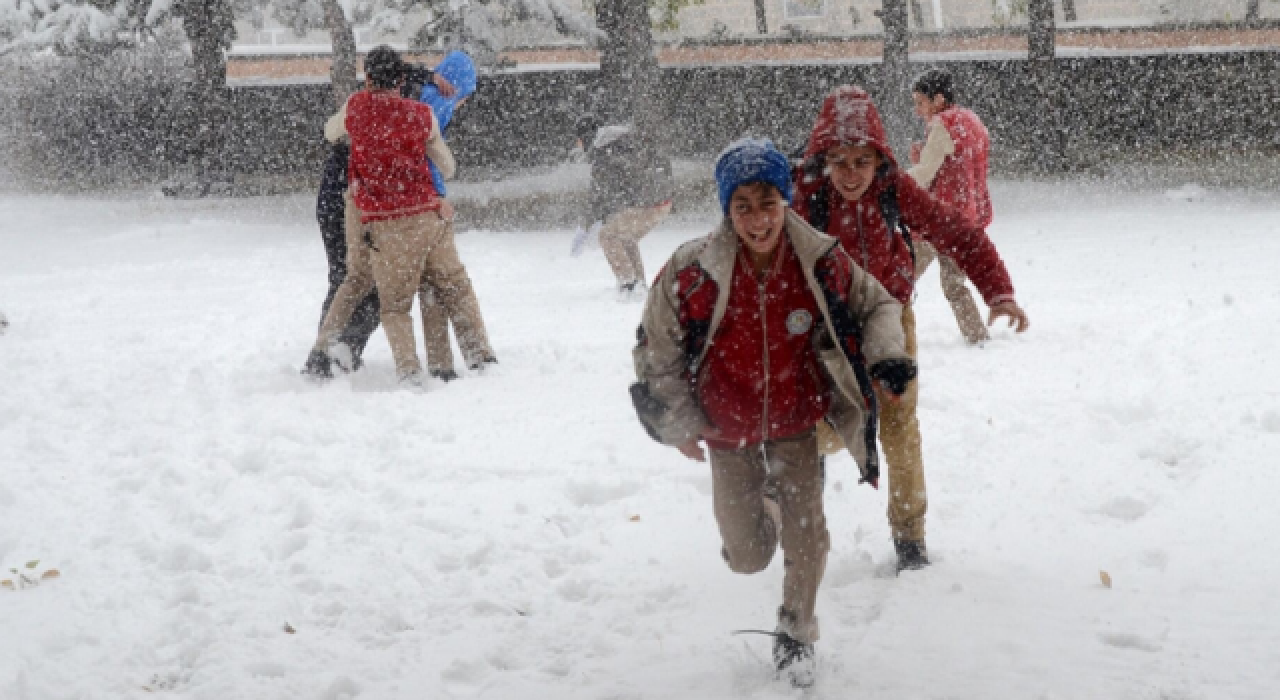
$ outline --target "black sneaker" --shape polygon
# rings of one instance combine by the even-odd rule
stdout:
[[[331,359],[324,351],[313,349],[309,355],[301,372],[304,375],[316,379],[321,379],[325,380],[333,378],[332,363]]]
[[[447,382],[455,380],[460,377],[454,369],[429,369],[429,375],[433,378]]]
[[[894,544],[898,559],[897,566],[898,573],[907,570],[920,570],[930,565],[924,540],[905,540],[895,539]]]
[[[782,632],[774,633],[773,658],[778,677],[787,679],[794,688],[808,688],[814,684],[816,672],[816,662],[813,645],[801,642]]]

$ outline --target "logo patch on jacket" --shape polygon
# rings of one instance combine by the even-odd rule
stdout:
[[[813,322],[813,316],[808,310],[800,309],[792,312],[787,317],[786,324],[788,332],[793,335],[801,335],[806,333],[812,328]]]

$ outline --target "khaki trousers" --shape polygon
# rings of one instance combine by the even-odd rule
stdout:
[[[879,435],[888,471],[888,487],[889,495],[888,518],[894,539],[921,541],[925,538],[925,517],[927,510],[927,501],[922,452],[922,441],[917,414],[919,387],[918,378],[909,382],[907,390],[897,402],[892,401],[877,385],[879,413]],[[902,318],[906,342],[906,351],[913,359],[917,357],[916,323],[912,306],[905,305]]]
[[[360,223],[358,210],[347,195],[347,212],[348,274],[338,291],[321,327],[315,348],[326,353],[340,336],[356,306],[376,285],[381,303],[380,319],[391,348],[398,376],[402,378],[421,372],[421,364],[417,354],[411,312],[414,293],[419,289],[430,252],[444,237],[446,224],[435,211],[388,221]]]
[[[623,210],[609,217],[600,231],[599,238],[601,247],[619,285],[647,282],[638,241],[651,232],[671,211],[670,202],[653,207],[633,208]]]
[[[434,371],[453,370],[453,354],[449,339],[449,325],[452,321],[460,350],[467,366],[475,368],[494,355],[472,283],[457,251],[452,222],[447,222],[445,232],[439,243],[429,252],[419,290],[428,368]]]
[[[934,260],[940,258],[940,275],[943,292],[950,305],[959,327],[967,342],[974,345],[989,339],[989,333],[976,303],[966,284],[966,276],[957,264],[948,256],[940,255],[932,245],[923,241],[915,241],[916,260],[915,275],[917,280],[923,275]]]
[[[713,481],[714,512],[723,541],[722,554],[733,572],[748,574],[760,572],[769,565],[780,542],[784,558],[783,609],[794,616],[793,635],[802,641],[816,641],[817,629],[815,610],[817,591],[824,574],[830,543],[823,506],[823,476],[815,433],[811,430],[803,435],[736,450],[710,450],[710,459]],[[775,489],[781,513],[780,531],[766,510],[763,497],[767,485]]]

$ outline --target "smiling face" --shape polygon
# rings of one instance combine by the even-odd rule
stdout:
[[[826,152],[826,172],[837,191],[847,200],[856,201],[864,195],[874,180],[876,172],[883,160],[878,151],[871,145],[846,145],[833,148]]]
[[[753,259],[769,258],[776,250],[780,241],[785,221],[786,202],[781,193],[773,186],[766,183],[759,182],[741,185],[735,190],[729,201],[729,217],[734,230]]]

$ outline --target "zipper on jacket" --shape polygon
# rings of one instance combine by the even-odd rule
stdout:
[[[770,371],[768,341],[768,328],[766,310],[766,285],[768,278],[768,273],[763,279],[758,281],[758,299],[762,330],[764,373],[764,396],[762,414],[762,442],[769,440],[769,415]]]

